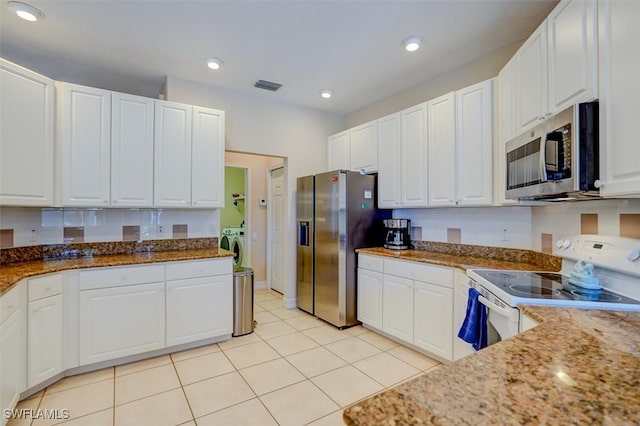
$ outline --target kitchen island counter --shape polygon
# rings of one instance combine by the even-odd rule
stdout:
[[[165,262],[206,259],[224,257],[233,257],[234,253],[215,247],[209,248],[161,251],[145,253],[102,255],[93,257],[56,260],[40,260],[12,263],[0,266],[0,295],[6,292],[22,279],[45,274],[75,269],[121,266]]]
[[[529,306],[521,306],[524,312],[541,323],[539,326],[438,369],[353,405],[344,411],[344,420],[349,425],[413,425],[422,424],[449,425],[596,424],[627,425],[640,424],[640,312],[633,312]]]

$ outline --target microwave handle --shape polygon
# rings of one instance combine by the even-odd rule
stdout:
[[[546,157],[547,150],[547,146],[549,142],[549,139],[545,136],[543,144],[543,147],[541,147],[540,154],[540,181],[542,182],[546,182],[547,180]]]

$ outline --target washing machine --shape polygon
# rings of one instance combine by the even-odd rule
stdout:
[[[245,229],[241,227],[225,227],[222,231],[222,235],[220,245],[221,248],[232,252],[235,254],[234,259],[234,266],[239,267],[244,266]]]

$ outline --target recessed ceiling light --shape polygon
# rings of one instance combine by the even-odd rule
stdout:
[[[331,98],[333,91],[328,89],[325,89],[320,91],[321,96],[326,99]]]
[[[12,1],[8,3],[8,7],[13,11],[21,18],[30,22],[34,22],[39,20],[44,19],[44,13],[34,7],[24,3]]]
[[[207,65],[210,69],[217,70],[221,67],[222,63],[222,60],[218,58],[209,58],[211,59],[207,59]]]
[[[421,45],[422,39],[422,37],[418,36],[412,36],[407,38],[402,41],[402,45],[407,51],[412,52],[413,52],[419,49]]]

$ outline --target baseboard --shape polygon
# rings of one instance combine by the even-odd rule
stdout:
[[[295,298],[283,298],[283,302],[286,309],[293,309],[297,308],[297,299]]]
[[[254,281],[254,290],[257,289],[266,289],[268,288],[267,283],[267,281]]]

